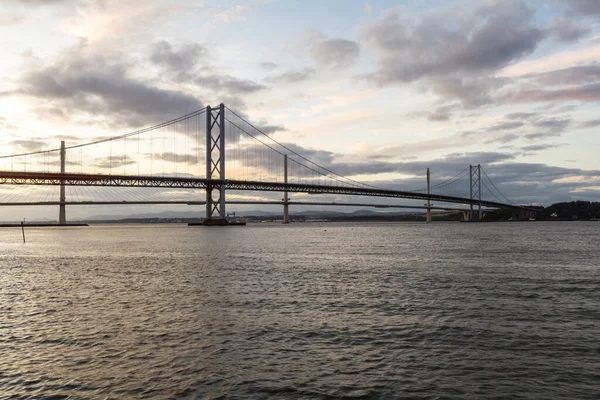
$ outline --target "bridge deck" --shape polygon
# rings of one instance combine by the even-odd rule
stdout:
[[[110,175],[86,174],[67,173],[25,172],[0,171],[0,184],[27,185],[53,185],[84,186],[133,187],[173,188],[203,189],[208,187],[219,188],[224,184],[226,190],[253,191],[298,192],[316,194],[330,194],[415,199],[460,204],[480,204],[486,207],[516,209],[527,209],[527,207],[490,201],[435,194],[371,188],[346,186],[329,186],[308,184],[231,180],[212,180],[200,178],[183,177]]]

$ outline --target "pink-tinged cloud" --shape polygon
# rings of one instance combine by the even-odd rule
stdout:
[[[592,102],[600,102],[600,83],[593,83],[595,84],[584,85],[553,90],[538,89],[532,90],[527,90],[519,93],[511,100],[514,102],[556,102],[569,101]]]

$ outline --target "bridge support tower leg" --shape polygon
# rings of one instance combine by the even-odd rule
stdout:
[[[66,198],[65,185],[64,180],[61,180],[60,189],[60,196],[59,203],[60,201],[59,210],[59,225],[66,225],[66,204],[65,206]],[[60,162],[61,174],[65,175],[66,156],[65,141],[61,141]]]
[[[206,213],[204,225],[215,226],[229,225],[226,219],[225,197],[225,107],[221,103],[218,108],[213,109],[207,105],[206,118],[206,177],[208,181],[206,191]],[[218,199],[213,197],[218,192]]]
[[[481,209],[481,165],[474,166],[470,164],[470,197],[471,201],[470,206],[470,221],[477,221],[481,220],[482,216]]]
[[[432,222],[431,221],[431,202],[429,198],[427,201],[426,221],[428,223]],[[430,195],[430,170],[431,169],[427,168],[427,194]]]
[[[284,192],[283,205],[283,224],[289,224],[289,197],[287,187]],[[287,186],[288,180],[288,156],[284,154],[284,182]]]

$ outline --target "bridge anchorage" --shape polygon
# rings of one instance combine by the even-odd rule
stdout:
[[[425,188],[412,190],[395,190],[376,187],[336,173],[329,168],[316,163],[259,129],[221,103],[215,109],[210,106],[167,122],[125,134],[66,147],[63,140],[59,148],[18,154],[0,155],[0,206],[59,205],[59,224],[66,225],[66,205],[120,204],[181,204],[205,206],[204,226],[228,225],[226,204],[280,205],[283,209],[283,223],[289,223],[289,207],[297,205],[308,206],[341,206],[420,209],[425,211],[425,221],[432,222],[432,210],[463,212],[465,221],[480,221],[489,209],[511,209],[514,219],[531,219],[536,210],[513,203],[505,197],[480,165],[471,165],[454,175],[443,171],[438,174],[451,178],[434,183],[428,168]],[[300,201],[305,194],[318,196],[325,195],[371,197],[413,200],[411,205],[346,202]],[[138,188],[165,188],[164,193],[194,191],[194,198],[161,200],[153,196],[149,199],[137,192],[130,195],[137,198],[115,199],[113,192],[125,189],[134,191]],[[240,191],[284,193],[280,200],[239,200],[235,198]],[[59,186],[58,201],[48,201],[48,190],[21,190],[23,186]],[[67,195],[66,187],[81,194],[84,200],[76,201]],[[89,190],[103,189],[92,196],[80,192],[81,188]],[[196,198],[198,189],[205,193],[205,201]],[[39,193],[47,193],[44,200],[32,198]],[[232,201],[227,201],[227,191],[234,191]],[[162,171],[158,172],[155,164],[162,161]],[[28,201],[18,201],[18,195],[27,196]],[[294,200],[290,200],[290,192],[299,194]],[[417,206],[414,201],[426,201]],[[437,203],[451,203],[442,207]]]

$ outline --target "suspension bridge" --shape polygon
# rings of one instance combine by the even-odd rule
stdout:
[[[445,179],[432,184],[428,168],[424,188],[404,190],[394,190],[359,181],[312,160],[293,145],[281,143],[270,134],[252,124],[239,114],[222,104],[215,108],[210,106],[166,122],[122,135],[101,138],[68,146],[62,141],[60,147],[16,154],[0,155],[0,206],[54,205],[59,207],[59,224],[66,224],[66,205],[182,204],[206,206],[205,225],[227,225],[226,208],[228,204],[248,204],[281,205],[283,209],[283,223],[289,222],[289,206],[303,205],[425,209],[427,222],[431,220],[431,210],[463,210],[465,220],[478,221],[488,209],[510,209],[517,218],[524,219],[534,216],[535,210],[512,202],[502,193],[480,165],[471,165],[454,174],[445,174]],[[326,201],[322,198],[332,196],[372,197],[411,200],[414,204],[393,204],[335,201]],[[278,192],[284,195],[281,200],[264,200],[265,192]],[[290,198],[290,192],[297,196],[317,196],[320,201],[304,201]]]

